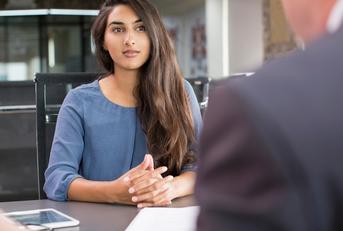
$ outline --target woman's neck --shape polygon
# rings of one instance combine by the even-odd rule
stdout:
[[[134,96],[134,90],[138,82],[138,71],[133,71],[121,70],[117,67],[114,74],[112,74],[106,78],[101,79],[99,82],[100,88],[104,95],[108,99],[112,102],[125,107],[136,107],[136,100]]]
[[[126,70],[116,69],[114,74],[113,75],[113,82],[115,89],[120,91],[122,93],[133,96],[133,92],[138,82],[138,71],[136,70]]]

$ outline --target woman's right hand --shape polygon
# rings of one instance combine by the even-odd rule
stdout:
[[[113,203],[136,204],[132,200],[132,194],[129,193],[129,188],[132,187],[131,179],[134,179],[141,176],[145,175],[149,172],[151,177],[162,179],[162,175],[167,169],[166,167],[162,167],[154,169],[153,159],[150,154],[146,154],[142,163],[127,172],[119,178],[109,183],[108,192],[107,191],[108,202]]]

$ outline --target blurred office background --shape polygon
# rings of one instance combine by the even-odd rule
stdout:
[[[34,88],[33,77],[35,72],[96,72],[100,70],[96,62],[90,32],[90,28],[102,1],[98,0],[0,0],[0,201],[13,200],[37,199],[36,149]],[[279,0],[151,0],[159,9],[168,30],[175,44],[178,60],[185,78],[208,77],[215,79],[225,78],[238,73],[252,72],[264,62],[283,54],[296,48],[295,40],[286,23]]]

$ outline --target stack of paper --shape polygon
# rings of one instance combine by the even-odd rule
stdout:
[[[199,213],[199,206],[190,206],[192,207],[176,208],[146,208],[142,209],[130,224],[125,231],[135,231],[139,230],[160,231],[162,230],[167,231],[194,231],[196,228],[196,223],[197,217]]]

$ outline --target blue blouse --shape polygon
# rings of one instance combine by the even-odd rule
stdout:
[[[70,91],[67,95],[63,103],[59,113],[48,167],[45,173],[45,180],[44,190],[50,199],[62,201],[67,200],[67,194],[70,183],[75,179],[81,177],[89,180],[100,181],[110,181],[116,179],[143,161],[145,153],[148,153],[145,134],[142,129],[135,107],[124,107],[113,103],[106,98],[100,89],[98,80],[91,83],[83,85]],[[194,121],[196,136],[198,140],[202,124],[202,120],[198,103],[191,85],[185,80],[185,88],[188,94]],[[195,165],[185,165],[181,171],[194,170]]]

